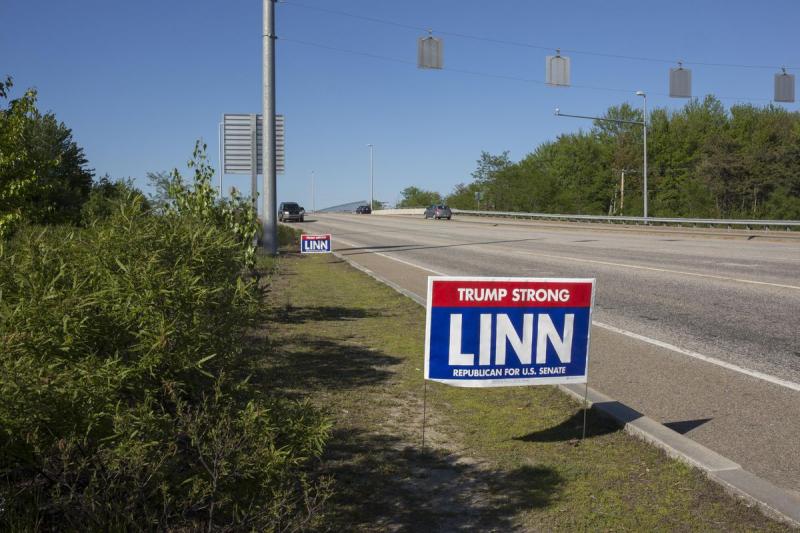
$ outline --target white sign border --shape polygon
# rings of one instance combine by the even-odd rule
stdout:
[[[592,315],[594,309],[596,288],[596,278],[553,278],[519,277],[465,276],[428,276],[426,310],[426,323],[424,353],[424,380],[466,388],[485,388],[503,386],[527,386],[584,383],[588,383],[589,359],[591,343]],[[430,346],[432,302],[432,286],[435,281],[509,282],[564,283],[591,283],[591,297],[588,320],[589,328],[587,333],[586,360],[583,376],[559,376],[540,378],[478,379],[452,380],[446,379],[433,379],[429,377]]]
[[[333,252],[333,243],[331,234],[301,234],[300,245],[300,254],[325,254]],[[302,246],[303,237],[309,237],[322,238],[326,237],[330,244],[328,251],[321,250],[315,251],[303,251],[303,244]],[[316,240],[323,240],[321,239],[313,239]]]

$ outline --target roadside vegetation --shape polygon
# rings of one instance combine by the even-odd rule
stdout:
[[[719,100],[708,95],[704,100],[693,99],[680,110],[654,109],[648,118],[648,163],[649,215],[665,217],[771,219],[800,219],[800,114],[772,105],[761,107],[739,103],[726,110]],[[452,208],[574,214],[641,216],[643,211],[642,161],[642,126],[596,122],[588,131],[564,135],[540,145],[532,152],[514,163],[507,152],[495,155],[483,152],[470,182],[459,184],[444,199]],[[435,203],[440,193],[413,187],[403,190],[402,207],[418,207]],[[603,117],[635,121],[643,120],[642,111],[624,104],[607,109]],[[620,175],[625,174],[623,199]]]
[[[388,531],[789,531],[785,527],[729,496],[697,471],[670,458],[590,412],[587,439],[581,443],[582,406],[551,387],[523,387],[495,389],[462,389],[430,383],[427,389],[427,424],[424,448],[422,444],[424,309],[332,256],[316,257],[293,255],[280,260],[271,287],[264,345],[258,360],[275,385],[289,396],[308,400],[328,413],[334,424],[321,467],[335,479],[327,520],[331,530]]]
[[[329,493],[329,482],[313,473],[330,429],[318,408],[276,393],[273,387],[249,384],[252,366],[243,350],[249,330],[263,317],[263,295],[273,263],[265,258],[256,263],[254,240],[258,226],[249,198],[219,201],[211,184],[213,172],[199,143],[189,166],[194,175],[187,181],[174,170],[151,201],[129,183],[102,178],[93,183],[80,149],[51,114],[42,115],[35,109],[35,93],[30,91],[0,111],[0,208],[2,236],[0,243],[0,530],[9,531],[297,530],[316,526]],[[11,83],[2,85],[4,98]]]
[[[436,205],[442,203],[443,198],[439,193],[418,188],[414,186],[410,186],[401,191],[401,199],[396,207],[401,208],[427,207],[431,205]]]

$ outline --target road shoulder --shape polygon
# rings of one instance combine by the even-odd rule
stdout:
[[[467,391],[433,384],[428,384],[426,447],[421,446],[422,403],[425,391],[420,372],[424,313],[419,306],[361,275],[336,257],[286,257],[271,290],[270,344],[275,352],[265,363],[276,373],[274,384],[328,408],[336,426],[326,465],[339,486],[333,518],[339,526],[367,530],[460,528],[566,530],[586,529],[721,530],[785,530],[782,526],[727,495],[698,472],[616,429],[601,417],[590,416],[589,438],[579,445],[581,406],[551,387]]]
[[[666,454],[698,469],[733,495],[759,507],[766,515],[796,527],[800,527],[800,494],[780,487],[744,469],[740,465],[704,446],[598,391],[589,388],[589,402],[593,409],[616,422],[629,433],[663,450]],[[385,284],[424,307],[426,302],[417,293],[405,288],[408,284],[406,280],[392,280],[350,259],[344,254],[336,254],[341,258],[378,281]],[[578,401],[583,399],[583,386],[561,386],[560,388]]]

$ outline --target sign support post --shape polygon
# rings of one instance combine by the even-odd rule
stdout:
[[[424,379],[423,402],[423,410],[422,433],[422,451],[424,454],[425,448],[425,439],[426,417],[427,393],[427,379]]]
[[[583,428],[582,437],[581,441],[584,441],[586,437],[587,420],[588,404],[588,378],[585,384],[584,398],[583,421]]]
[[[251,114],[250,117],[251,141],[251,198],[253,207],[257,215],[258,206],[257,199],[258,157],[257,132],[257,114]]]
[[[277,227],[276,172],[276,159],[275,96],[275,29],[274,18],[275,0],[263,0],[263,92],[262,96],[263,108],[263,175],[264,185],[263,190],[262,237],[265,251],[272,255],[276,255],[278,250]]]

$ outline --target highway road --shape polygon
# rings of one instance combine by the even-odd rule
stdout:
[[[764,240],[760,238],[711,236],[686,232],[666,232],[557,226],[532,223],[495,223],[473,219],[434,221],[418,217],[317,214],[302,226],[310,232],[332,233],[335,250],[424,298],[428,274],[548,277],[593,277],[597,279],[589,385],[737,462],[749,470],[785,488],[800,492],[800,240]]]

